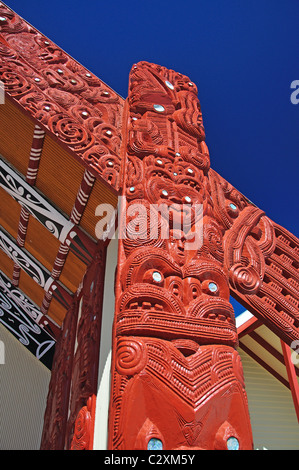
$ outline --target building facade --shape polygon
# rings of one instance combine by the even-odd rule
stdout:
[[[298,413],[298,369],[290,348],[299,342],[298,314],[298,239],[274,222],[211,168],[196,84],[182,74],[145,61],[133,65],[129,78],[128,99],[124,99],[6,6],[0,4],[0,79],[4,85],[5,101],[0,107],[1,221],[0,243],[1,251],[1,322],[50,372],[40,449],[180,450],[221,449],[253,449],[254,445],[239,342],[247,355],[264,362],[264,355],[251,350],[241,337],[245,332],[252,336],[257,325],[265,325],[280,341],[287,374],[284,380]],[[239,330],[236,325],[230,295],[235,298],[255,316]]]

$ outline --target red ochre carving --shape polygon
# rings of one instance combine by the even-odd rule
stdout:
[[[93,430],[94,426],[99,362],[99,348],[101,332],[102,314],[102,305],[105,265],[105,246],[99,245],[94,259],[88,268],[79,290],[71,306],[66,315],[62,328],[61,335],[56,346],[44,420],[44,425],[41,442],[41,450],[47,450],[92,449],[93,443]]]
[[[224,253],[224,231],[214,212],[209,177],[209,154],[204,140],[205,136],[196,86],[186,76],[156,65],[141,62],[133,67],[130,75],[129,96],[127,102],[127,153],[124,159],[123,174],[123,200],[118,272],[116,288],[116,312],[114,328],[114,347],[109,446],[113,449],[147,449],[151,439],[157,439],[163,449],[227,449],[230,437],[242,449],[252,449],[252,438],[241,361],[236,349],[238,342],[233,309],[229,301],[229,272],[240,260],[238,254]],[[162,209],[155,212],[156,238],[149,229],[155,203]],[[203,234],[198,245],[191,245],[196,229],[203,226]],[[188,215],[190,223],[179,229],[179,222]],[[137,214],[135,204],[141,205],[144,209]],[[169,227],[169,237],[162,235]],[[202,205],[199,213],[193,208]]]
[[[290,345],[294,341],[299,340],[299,240],[287,230],[269,219],[264,212],[255,206],[214,171],[210,169],[209,176],[215,216],[224,233],[223,240],[223,250],[218,251],[219,259],[228,271],[231,294],[281,338],[285,342]]]
[[[229,302],[230,293],[288,344],[299,339],[299,241],[295,236],[271,220],[211,168],[196,87],[186,76],[159,66],[142,62],[133,67],[130,76],[129,96],[125,103],[117,94],[6,6],[0,2],[0,80],[4,83],[6,96],[32,117],[40,128],[48,132],[71,151],[86,166],[88,178],[101,177],[111,188],[125,196],[120,230],[124,237],[120,242],[118,274],[116,288],[116,305],[109,447],[117,449],[145,449],[152,438],[159,439],[165,449],[180,448],[225,449],[231,437],[238,439],[240,449],[253,448],[240,359],[236,351],[237,339],[233,309]],[[92,308],[87,295],[82,312],[88,320],[78,324],[79,342],[76,358],[73,349],[77,330],[78,302],[70,308],[57,346],[49,392],[42,443],[42,449],[87,448],[86,425],[81,439],[81,417],[89,421],[88,399],[95,393],[98,358],[100,321],[93,325]],[[202,246],[197,249],[187,249],[188,243],[197,232],[198,223],[202,225]],[[157,236],[149,236],[149,224],[153,217],[152,204],[159,205],[154,224]],[[176,229],[183,215],[190,218],[189,228]],[[136,202],[145,209],[138,217],[134,212]],[[200,215],[193,209],[194,205],[203,205]],[[120,159],[122,141],[127,153]],[[102,283],[96,288],[101,298]],[[163,235],[169,228],[169,238]]]
[[[87,401],[87,405],[82,407],[79,412],[76,419],[75,423],[74,432],[72,440],[70,450],[92,450],[93,438],[94,424],[94,419],[95,405],[96,397],[92,395]]]
[[[0,15],[2,19],[0,27],[0,79],[3,83],[8,97],[18,104],[27,113],[71,151],[96,176],[100,175],[107,184],[117,191],[119,184],[118,178],[120,165],[119,154],[121,136],[120,131],[122,116],[123,101],[115,92],[25,21],[5,5],[0,2]]]

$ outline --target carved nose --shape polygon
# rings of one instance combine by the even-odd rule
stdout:
[[[178,250],[182,251],[183,253],[184,249],[184,245],[183,240],[178,240]]]
[[[178,209],[177,210],[181,209],[180,208],[181,203],[182,205],[182,199],[178,196],[171,196],[169,199],[176,205],[180,206],[176,208]]]

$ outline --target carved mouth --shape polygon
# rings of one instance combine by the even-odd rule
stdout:
[[[193,302],[190,306],[188,310],[188,316],[199,318],[203,318],[207,319],[211,321],[215,321],[226,322],[233,325],[235,324],[234,311],[232,306],[229,302],[224,299],[220,297],[211,297],[205,295],[204,298],[200,298]]]
[[[120,300],[116,326],[118,335],[131,335],[157,337],[170,340],[175,339],[192,339],[201,344],[218,344],[235,345],[237,341],[237,333],[235,325],[233,308],[225,299],[204,295],[193,301],[186,307],[180,299],[164,289],[148,284],[137,284],[127,289]]]
[[[157,311],[157,304],[151,304],[154,309],[149,309],[147,303],[142,305],[145,309],[141,308],[126,310],[118,314],[117,319],[117,335],[129,335],[157,337],[170,340],[173,339],[191,339],[196,341],[200,344],[218,344],[235,345],[237,341],[237,333],[235,325],[231,322],[223,319],[223,315],[218,318],[212,320],[208,317],[194,318],[169,313],[163,310]]]

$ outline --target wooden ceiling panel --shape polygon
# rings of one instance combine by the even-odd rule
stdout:
[[[73,293],[77,292],[78,287],[81,282],[86,271],[86,265],[82,262],[71,252],[69,252],[66,259],[62,272],[60,276],[59,281],[65,286]]]
[[[32,216],[30,216],[28,224],[27,232],[25,242],[25,248],[46,268],[51,272],[59,249],[60,244],[59,240],[52,235],[45,227]]]
[[[46,135],[45,139],[36,182],[36,186],[50,202],[67,215],[70,216],[76,197],[79,188],[84,174],[84,168],[80,163],[48,135]]]
[[[95,228],[101,217],[94,214],[98,205],[105,203],[111,205],[111,217],[113,212],[113,208],[117,208],[118,197],[110,190],[100,180],[96,180],[94,185],[86,207],[82,217],[80,223],[81,228],[85,230],[92,238],[96,240]]]
[[[39,307],[41,307],[45,292],[43,288],[36,283],[27,273],[22,270],[21,270],[20,274],[19,285],[19,289],[24,292],[24,294],[28,297]]]
[[[56,299],[52,298],[49,308],[48,313],[48,317],[49,317],[59,326],[61,326],[63,322],[64,318],[66,314],[66,310]]]
[[[18,230],[21,208],[20,204],[13,199],[4,189],[0,187],[0,225],[15,239],[17,238],[17,234]]]
[[[33,121],[23,113],[8,99],[6,99],[4,104],[0,106],[0,154],[7,160],[20,172],[25,176],[28,168],[29,157],[33,139],[34,125]]]
[[[12,280],[13,274],[14,264],[12,260],[5,254],[3,250],[0,250],[0,270],[11,280]]]

